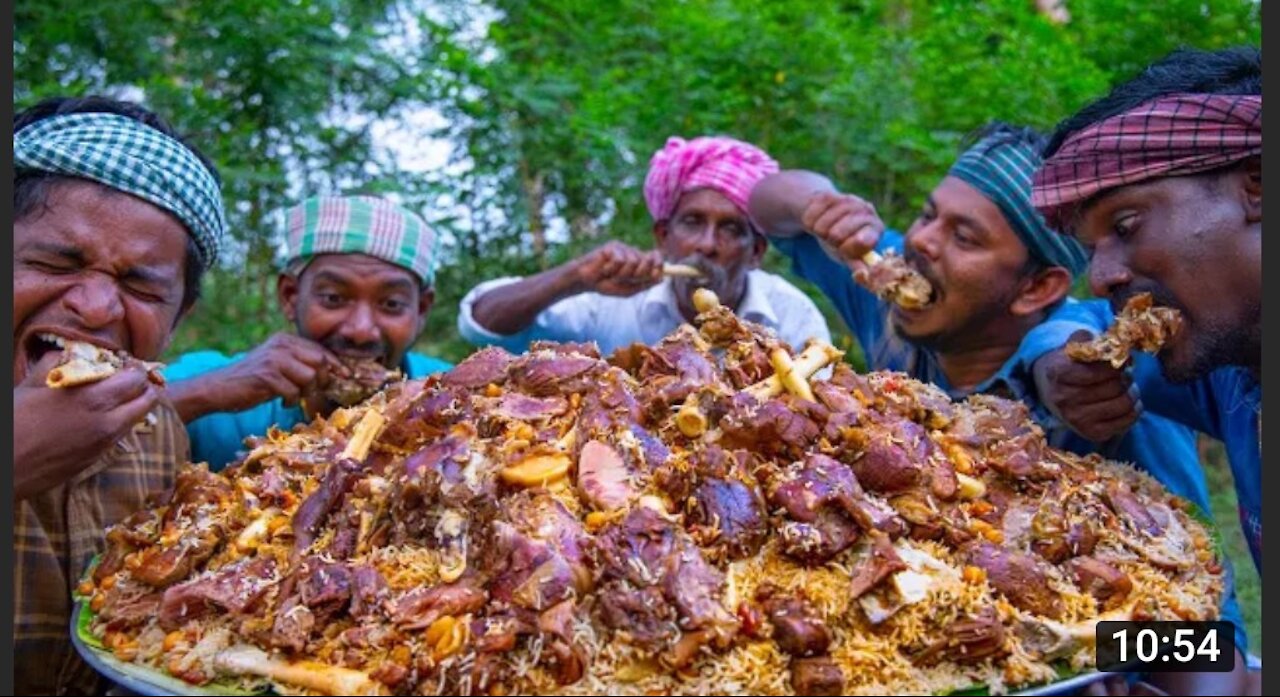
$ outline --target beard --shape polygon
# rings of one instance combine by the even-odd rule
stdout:
[[[740,298],[741,287],[724,267],[709,260],[702,254],[696,253],[672,261],[672,263],[687,265],[698,269],[703,274],[703,278],[672,278],[672,285],[677,297],[683,301],[691,299],[694,291],[704,288],[713,291],[721,301],[727,305],[734,306]]]

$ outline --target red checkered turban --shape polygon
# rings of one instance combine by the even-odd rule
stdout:
[[[1100,192],[1157,178],[1190,175],[1223,167],[1262,153],[1262,95],[1179,94],[1162,97],[1098,122],[1071,135],[1037,171],[1033,180],[1032,202],[1054,228],[1062,229],[1067,215]]]

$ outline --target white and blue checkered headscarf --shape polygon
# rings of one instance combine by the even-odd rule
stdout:
[[[76,113],[55,116],[36,122],[14,134],[14,165],[16,170],[28,169],[84,178],[141,198],[173,214],[184,224],[196,243],[202,266],[208,270],[215,262],[227,227],[220,186],[215,177],[188,147],[148,125],[124,116],[108,113]]]
[[[1075,277],[1087,267],[1088,257],[1084,249],[1071,237],[1057,233],[1031,203],[1032,177],[1043,160],[1036,145],[1019,136],[1018,129],[1004,127],[987,136],[971,147],[956,161],[949,173],[973,186],[998,206],[1011,227],[1027,248],[1032,257],[1047,265],[1065,267]]]

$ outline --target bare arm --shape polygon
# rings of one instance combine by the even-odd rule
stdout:
[[[471,311],[474,321],[492,333],[507,335],[518,333],[532,324],[540,313],[561,300],[588,291],[617,296],[630,296],[656,284],[662,280],[662,257],[657,251],[644,252],[619,242],[611,242],[580,258],[520,281],[493,289],[476,299]]]
[[[514,334],[527,328],[542,311],[559,301],[578,294],[587,290],[578,276],[576,268],[580,260],[575,260],[514,283],[496,288],[479,297],[472,308],[473,317],[478,324],[492,332],[505,335]]]
[[[801,170],[786,170],[766,177],[755,186],[749,202],[751,216],[763,229],[767,235],[779,237],[791,237],[807,231],[801,218],[814,193],[836,192],[835,187],[827,178],[813,172]]]
[[[331,352],[316,342],[288,333],[278,333],[240,360],[217,370],[184,379],[171,381],[167,389],[171,402],[185,424],[209,413],[242,411],[280,396],[288,405],[297,402],[307,389],[328,379],[328,372],[346,376],[347,370]]]

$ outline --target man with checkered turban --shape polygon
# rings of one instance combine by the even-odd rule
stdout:
[[[187,423],[194,461],[205,461],[216,471],[237,458],[248,436],[261,436],[274,426],[283,429],[363,400],[394,377],[419,378],[449,369],[449,363],[409,350],[421,333],[434,300],[434,271],[440,243],[436,232],[417,214],[386,199],[364,196],[322,196],[309,199],[286,212],[288,257],[276,283],[280,305],[295,331],[278,333],[249,352],[229,356],[210,350],[183,355],[165,370],[175,405]]]
[[[214,166],[156,115],[132,103],[92,97],[48,99],[17,115],[14,122],[14,528],[15,694],[102,694],[102,679],[76,655],[69,634],[72,592],[94,556],[105,549],[104,530],[145,506],[148,497],[172,487],[176,464],[187,460],[188,444],[182,424],[162,387],[149,380],[147,368],[132,361],[109,377],[93,383],[56,389],[46,383],[68,339],[151,362],[160,357],[177,324],[198,297],[201,275],[214,261],[226,229],[220,184]]]
[[[696,315],[691,296],[698,287],[709,288],[741,317],[773,329],[779,337],[799,349],[811,338],[830,340],[829,331],[819,309],[801,291],[783,279],[758,268],[768,245],[747,213],[747,198],[755,182],[778,168],[767,154],[751,144],[725,137],[702,137],[689,140],[673,136],[652,158],[643,189],[657,249],[645,252],[618,241],[609,242],[584,256],[529,278],[502,278],[481,283],[462,300],[458,320],[460,335],[477,345],[498,345],[516,353],[526,350],[533,341],[595,342],[604,356],[636,342],[652,345]],[[702,272],[702,278],[663,278],[663,262],[690,265]]]
[[[1178,50],[1064,122],[1058,128],[1035,179],[1034,205],[1092,251],[1088,275],[1093,292],[1120,307],[1136,294],[1151,293],[1155,304],[1180,310],[1184,325],[1155,357],[1136,355],[1132,371],[1146,408],[1224,441],[1231,466],[1246,540],[1261,574],[1262,531],[1261,490],[1262,110],[1260,51],[1248,47],[1217,51]],[[1045,397],[1074,428],[1097,428],[1097,414],[1108,402],[1108,390],[1127,375],[1104,364],[1073,364],[1058,357],[1052,359],[1055,382]],[[1123,433],[1124,421],[1111,423],[1106,436]]]

